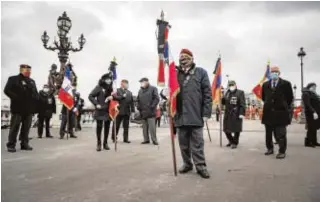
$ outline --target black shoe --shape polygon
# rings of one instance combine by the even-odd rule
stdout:
[[[266,156],[274,154],[274,151],[270,149],[271,150],[269,150],[266,152],[265,153]]]
[[[186,165],[182,166],[179,170],[180,175],[181,174],[188,173],[188,172],[193,170],[193,167],[191,166],[184,166]]]
[[[284,159],[286,156],[286,154],[284,153],[278,153],[276,157],[278,159]]]
[[[315,143],[314,145],[318,147],[320,147],[320,143]]]
[[[7,147],[7,151],[12,153],[16,152],[16,151],[15,147]]]
[[[25,150],[30,151],[34,149],[29,145],[27,144],[25,145],[21,145],[21,150]]]
[[[97,150],[98,152],[101,151],[101,144],[97,144],[96,152]]]
[[[53,138],[53,136],[51,135],[46,135],[46,138]]]
[[[43,136],[38,136],[39,139],[43,138],[41,137]]]
[[[201,177],[206,179],[210,178],[210,176],[207,170],[205,169],[203,170],[198,170],[197,172]]]
[[[232,146],[231,145],[231,143],[229,143],[225,146],[228,147]]]
[[[106,150],[110,150],[110,149],[107,143],[105,143],[104,145],[103,143],[103,148]]]
[[[130,141],[126,140],[128,141],[124,141],[124,143],[128,143],[128,144],[132,142]]]
[[[310,143],[309,142],[306,146],[305,144],[305,147],[309,147],[314,148],[317,146]]]
[[[70,138],[76,138],[78,137],[74,135],[70,135]]]
[[[151,142],[149,141],[145,141],[141,142],[141,144],[149,144]]]
[[[231,149],[236,149],[237,147],[237,145],[236,144],[232,144],[231,147]]]
[[[159,145],[158,142],[153,142],[154,145]]]
[[[60,136],[59,140],[60,139],[64,139],[64,136]]]

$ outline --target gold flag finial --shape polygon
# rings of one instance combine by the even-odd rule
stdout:
[[[116,57],[114,55],[112,62],[115,62],[116,64]]]
[[[267,61],[268,66],[270,66],[270,59],[268,59],[268,63]]]

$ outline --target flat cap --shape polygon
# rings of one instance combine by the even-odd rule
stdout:
[[[20,68],[27,68],[31,69],[31,66],[30,66],[26,64],[22,64],[21,63]]]
[[[148,78],[144,77],[140,79],[139,82],[144,82],[144,81],[148,82],[149,81]]]

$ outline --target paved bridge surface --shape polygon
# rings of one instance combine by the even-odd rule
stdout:
[[[245,121],[244,130],[241,136],[239,149],[232,150],[225,147],[219,148],[219,138],[218,123],[210,124],[212,142],[211,144],[205,132],[205,150],[208,167],[211,176],[209,180],[202,179],[194,172],[184,175],[173,176],[169,133],[169,129],[165,126],[157,130],[160,146],[146,145],[141,145],[142,135],[141,127],[134,127],[130,129],[131,144],[119,143],[117,153],[113,150],[99,152],[95,152],[95,128],[84,128],[83,131],[77,133],[79,139],[59,140],[57,129],[53,129],[54,139],[36,139],[36,129],[31,130],[33,151],[29,152],[20,150],[16,153],[8,153],[5,146],[8,130],[2,130],[1,144],[2,158],[2,201],[7,202],[163,202],[278,202],[320,202],[320,148],[303,148],[303,141],[305,134],[303,125],[293,124],[288,128],[288,152],[286,160],[276,160],[275,156],[267,157],[263,155],[265,150],[264,141],[264,127],[257,121]],[[176,142],[178,167],[181,163],[180,153]],[[223,144],[226,140],[223,135]]]

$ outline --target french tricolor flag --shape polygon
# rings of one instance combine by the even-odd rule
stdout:
[[[62,86],[59,91],[58,97],[63,104],[70,110],[72,109],[74,105],[73,90],[72,84],[71,81],[71,72],[69,67],[66,67],[64,79],[62,85]]]

